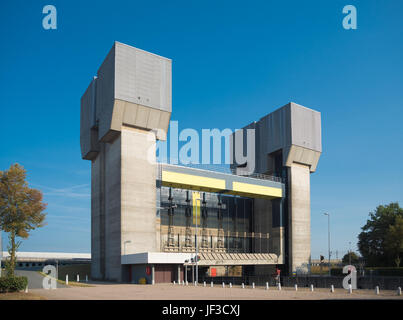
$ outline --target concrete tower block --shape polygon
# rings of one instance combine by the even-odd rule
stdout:
[[[80,137],[82,158],[90,160],[94,159],[100,149],[98,142],[111,142],[119,135],[122,125],[140,128],[147,130],[154,130],[158,140],[165,140],[172,109],[171,85],[171,60],[130,46],[121,43],[115,42],[90,85],[85,92],[81,100],[81,132]]]
[[[254,172],[282,177],[286,185],[285,197],[281,202],[271,201],[271,205],[263,205],[260,201],[255,201],[255,220],[259,227],[270,233],[270,246],[268,251],[278,254],[279,264],[286,263],[290,273],[295,271],[303,273],[308,271],[310,255],[310,173],[315,172],[322,151],[321,136],[321,113],[291,102],[243,128],[243,133],[237,135],[243,137],[243,141],[236,141],[236,134],[232,135],[230,153],[232,162],[231,167],[239,172],[250,171],[252,167]],[[255,150],[255,154],[245,156],[247,163],[236,163],[236,154],[245,154],[245,150]],[[255,130],[254,139],[247,139],[247,133],[246,129]],[[254,147],[247,146],[253,142]]]
[[[92,277],[96,279],[103,279],[119,281],[126,280],[128,274],[121,264],[122,256],[132,253],[156,251],[156,190],[155,144],[157,139],[165,140],[171,113],[171,60],[121,43],[116,41],[81,99],[81,122],[80,131],[81,154],[83,159],[91,160],[91,233]]]

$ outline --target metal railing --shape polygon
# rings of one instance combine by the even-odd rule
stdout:
[[[187,164],[171,164],[167,162],[161,161],[157,164],[162,165],[175,166],[195,169],[207,171],[211,171],[220,173],[233,175],[256,179],[267,180],[283,183],[283,179],[280,177],[247,171],[242,169],[238,169],[231,168],[227,165],[223,165],[201,164],[195,164],[191,163]]]

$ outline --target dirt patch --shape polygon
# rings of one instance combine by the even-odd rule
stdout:
[[[14,292],[10,293],[0,293],[0,300],[46,300],[46,298],[41,296],[40,295],[29,292],[28,293],[22,292]]]

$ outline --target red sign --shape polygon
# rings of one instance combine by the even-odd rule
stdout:
[[[151,275],[151,267],[150,266],[146,266],[146,275]]]
[[[210,274],[211,272],[211,277],[216,277],[216,268],[211,268]]]

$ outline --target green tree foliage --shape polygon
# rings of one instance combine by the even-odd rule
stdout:
[[[351,256],[351,264],[354,265],[358,264],[360,260],[360,258],[355,252],[351,252],[346,254],[345,254],[342,259],[342,263],[345,264],[349,264],[350,262],[350,254]]]
[[[402,241],[400,221],[403,217],[403,210],[398,203],[391,203],[385,206],[382,205],[377,207],[375,211],[370,213],[370,218],[362,228],[362,232],[358,235],[358,247],[361,254],[365,260],[367,266],[392,266],[396,264],[397,257],[401,258],[401,251],[397,253],[399,247],[401,248]]]
[[[394,258],[395,264],[396,262],[396,267],[399,267],[400,265],[401,260],[401,256],[403,252],[403,218],[402,216],[398,216],[395,221],[395,224],[390,226],[388,231],[386,237],[385,245],[387,249]]]
[[[18,164],[14,164],[7,171],[0,171],[0,228],[9,234],[9,247],[8,249],[10,256],[6,264],[7,275],[10,277],[14,276],[14,272],[16,261],[16,252],[20,244],[16,237],[24,239],[28,238],[30,231],[34,229],[45,225],[44,221],[47,214],[43,213],[47,205],[42,202],[43,197],[41,191],[35,189],[29,188],[26,179],[26,172],[24,168]]]

